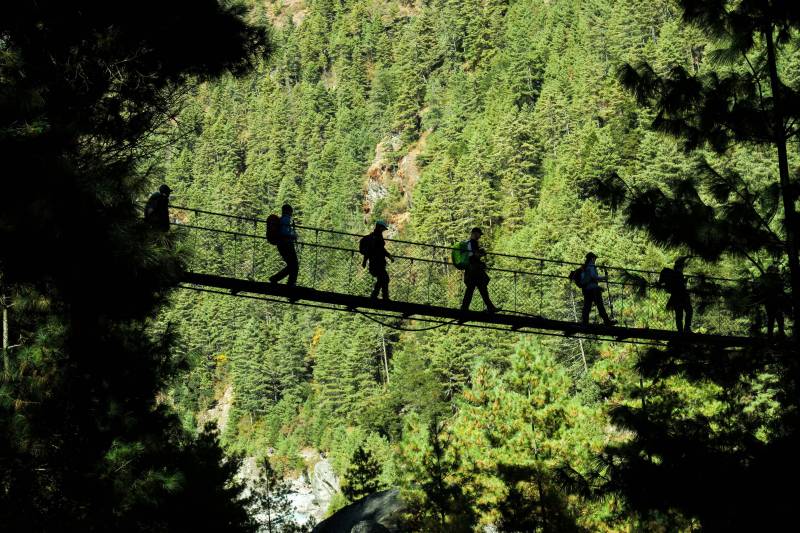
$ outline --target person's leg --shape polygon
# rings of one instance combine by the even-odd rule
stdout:
[[[676,331],[679,333],[683,333],[683,308],[680,304],[676,304],[674,311],[675,315]]]
[[[293,243],[289,243],[287,253],[286,255],[287,267],[289,269],[288,276],[287,285],[295,287],[299,271],[299,263],[296,251]]]
[[[774,307],[768,305],[766,306],[767,324],[767,328],[768,340],[773,338],[774,327],[776,319],[776,315]]]
[[[496,309],[490,298],[488,291],[488,284],[483,284],[478,285],[478,289],[488,312],[494,312]]]
[[[472,298],[476,285],[472,283],[466,283],[466,287],[463,299],[462,301],[461,310],[465,311],[469,310]]]
[[[277,244],[277,249],[279,254],[282,259],[286,264],[283,269],[282,269],[270,277],[270,281],[274,283],[280,281],[286,277],[290,275],[291,271],[290,262],[291,261],[287,246],[283,243]]]
[[[598,289],[593,291],[593,295],[594,301],[597,307],[598,313],[604,323],[608,325],[612,321],[609,317],[605,308],[602,296],[602,291]]]
[[[381,281],[379,277],[375,275],[375,281],[373,289],[370,295],[370,298],[377,298],[379,291],[381,287]]]
[[[381,277],[382,295],[384,300],[389,300],[389,278],[388,271],[384,270]]]
[[[581,320],[582,324],[587,325],[589,321],[589,316],[591,308],[592,302],[592,296],[591,291],[584,290],[582,291],[583,297],[583,305],[582,309]]]
[[[783,311],[781,309],[777,309],[775,315],[777,320],[778,326],[778,334],[780,338],[785,338],[785,324]]]
[[[687,296],[684,308],[685,312],[684,327],[684,333],[691,333],[691,327],[693,315],[693,308],[690,301]]]

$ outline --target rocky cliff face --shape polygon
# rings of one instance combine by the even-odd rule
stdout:
[[[330,463],[327,459],[323,459],[315,464],[310,479],[310,485],[313,492],[316,504],[324,510],[326,510],[334,495],[340,491],[340,482],[333,469]]]
[[[207,422],[215,422],[221,435],[225,432],[234,398],[232,385],[228,383],[222,395],[211,408],[204,412],[199,413],[197,417],[197,425],[198,429],[202,429]]]
[[[288,498],[292,505],[294,512],[292,517],[293,521],[299,525],[304,525],[312,520],[315,524],[322,519],[334,494],[339,491],[339,480],[328,461],[324,460],[316,464],[311,473],[304,471],[296,477],[286,479],[290,489]],[[246,457],[238,473],[238,478],[245,482],[247,488],[245,494],[249,494],[250,489],[258,482],[260,471],[256,458],[252,457]],[[256,511],[255,516],[259,522],[266,521],[266,516]]]
[[[376,146],[375,157],[367,172],[367,180],[365,185],[363,210],[366,218],[375,213],[377,207],[381,207],[378,215],[385,218],[392,225],[391,234],[399,233],[409,220],[412,203],[412,194],[420,174],[418,158],[425,145],[429,132],[424,132],[418,141],[408,147],[404,147],[398,135],[384,140]],[[400,156],[405,150],[405,155]]]

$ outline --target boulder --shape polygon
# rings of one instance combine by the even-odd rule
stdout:
[[[372,520],[364,520],[354,525],[350,531],[350,533],[391,533],[389,529],[377,522]]]
[[[398,489],[391,489],[367,496],[341,509],[325,520],[321,522],[313,529],[313,533],[396,533],[402,531],[401,516],[405,509],[404,504],[399,495]]]

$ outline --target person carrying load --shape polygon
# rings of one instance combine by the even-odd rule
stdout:
[[[675,261],[673,269],[665,268],[660,271],[658,285],[663,287],[670,296],[666,305],[666,309],[674,312],[677,333],[690,334],[693,312],[690,296],[687,286],[687,279],[684,275],[684,271],[685,265],[689,257],[681,257]]]
[[[575,284],[581,288],[583,296],[583,304],[581,320],[581,324],[585,326],[589,324],[589,317],[592,305],[596,305],[598,313],[606,326],[612,326],[618,322],[608,317],[602,297],[602,290],[598,283],[607,279],[598,275],[597,268],[595,264],[597,257],[592,251],[585,255],[585,260],[582,266],[570,273],[569,277]]]
[[[389,291],[388,287],[390,278],[386,268],[387,266],[386,259],[393,260],[391,254],[386,250],[384,236],[381,234],[388,229],[387,223],[382,220],[377,220],[373,232],[361,238],[359,242],[359,251],[363,256],[362,267],[366,267],[369,262],[369,271],[376,281],[370,297],[374,299],[378,297],[379,292],[381,292],[384,300],[389,300]]]
[[[145,205],[144,212],[144,218],[146,222],[154,228],[161,231],[168,232],[170,226],[169,211],[169,203],[171,192],[170,186],[162,184],[159,189],[150,196]]]
[[[299,263],[295,247],[297,236],[292,218],[293,208],[288,204],[284,204],[281,209],[282,214],[279,218],[274,214],[269,216],[267,220],[267,241],[276,246],[281,257],[287,265],[281,270],[269,278],[270,283],[276,283],[283,279],[288,277],[286,285],[292,287],[296,285],[299,269]]]
[[[452,254],[453,263],[458,268],[464,270],[464,281],[466,288],[462,302],[461,311],[468,311],[475,289],[479,290],[488,313],[496,313],[497,309],[492,302],[488,293],[488,284],[490,279],[486,271],[486,265],[482,259],[487,252],[479,246],[479,240],[482,235],[482,230],[476,227],[471,230],[470,240],[455,245]]]

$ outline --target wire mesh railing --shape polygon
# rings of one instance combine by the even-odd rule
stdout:
[[[275,248],[266,241],[266,220],[185,207],[172,207],[171,214],[172,225],[192,250],[188,269],[193,272],[260,281],[265,281],[284,265]],[[488,253],[489,293],[495,305],[505,312],[570,321],[580,321],[582,302],[581,292],[569,279],[568,274],[578,263],[510,254]],[[460,307],[464,290],[463,273],[450,262],[451,247],[387,238],[387,248],[395,260],[386,266],[390,277],[390,292],[392,299],[407,302],[456,308]],[[298,285],[325,291],[364,296],[370,294],[375,280],[362,265],[362,257],[358,250],[360,234],[298,225],[297,249],[300,267]],[[644,297],[640,295],[642,285],[655,287],[660,273],[638,269],[627,269],[601,264],[597,269],[609,279],[603,283],[605,305],[610,314],[626,327],[674,328],[672,314],[665,308],[669,294],[659,290],[649,290]],[[694,330],[726,334],[745,332],[747,326],[745,322],[732,316],[722,304],[722,298],[705,295],[702,305],[695,305]],[[703,277],[703,284],[713,283],[722,290],[735,284],[737,280]],[[481,298],[477,294],[473,299],[471,309],[482,310]],[[628,281],[634,272],[637,281]]]

